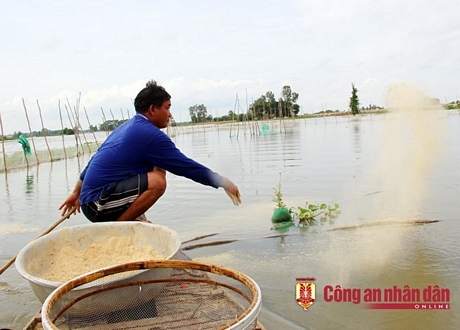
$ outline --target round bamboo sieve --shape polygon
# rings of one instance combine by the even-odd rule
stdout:
[[[50,330],[74,328],[93,329],[189,329],[193,328],[208,329],[255,329],[259,312],[261,308],[261,292],[256,282],[246,275],[229,268],[206,263],[184,260],[151,260],[128,263],[98,270],[75,278],[63,284],[52,292],[45,301],[42,310],[43,329]],[[126,276],[121,276],[122,273],[148,270],[165,269],[173,269],[168,278],[159,278],[153,274],[151,278],[144,278],[140,280],[126,281]],[[99,306],[108,306],[97,302],[111,298],[116,303],[117,299],[123,300],[123,307],[129,302],[130,308],[121,310],[105,310]],[[73,290],[83,285],[92,289],[78,296],[74,295],[81,290]],[[151,288],[159,285],[162,289],[161,293]],[[120,281],[116,277],[125,279]]]

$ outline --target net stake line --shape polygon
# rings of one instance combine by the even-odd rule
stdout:
[[[372,223],[368,223],[359,225],[338,227],[327,229],[326,231],[346,230],[364,228],[377,226],[390,225],[419,225],[436,223],[441,220],[413,220],[411,221],[380,221]],[[284,237],[288,236],[301,235],[293,233],[294,234],[281,234],[269,235],[258,237],[250,237],[238,239],[226,239],[218,240],[190,245],[180,248],[183,250],[190,250],[203,247],[228,244],[237,241],[247,240],[252,239],[269,238]],[[194,239],[184,242],[184,243],[195,240],[197,239]],[[207,237],[207,236],[197,238],[199,239]],[[213,234],[208,236],[214,236]]]
[[[52,231],[55,228],[61,223],[65,220],[69,218],[76,209],[74,205],[65,215],[60,218],[52,225],[46,230],[38,236],[34,239],[36,239],[45,235]],[[6,270],[15,262],[17,255],[17,254],[9,260],[0,270],[0,275]]]

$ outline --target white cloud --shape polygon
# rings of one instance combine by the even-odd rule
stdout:
[[[233,108],[237,94],[242,106],[270,90],[278,97],[283,85],[287,84],[300,95],[299,104],[304,112],[319,111],[325,108],[346,110],[352,81],[356,84],[362,104],[384,105],[386,88],[394,81],[415,83],[423,87],[429,95],[444,100],[458,99],[460,92],[460,63],[457,58],[460,51],[460,27],[457,23],[460,2],[453,0],[384,1],[356,0],[350,2],[310,0],[293,2],[277,1],[202,1],[198,2],[168,1],[95,2],[77,1],[57,2],[44,0],[39,3],[12,2],[0,12],[0,27],[4,32],[0,38],[3,46],[1,54],[0,111],[6,131],[27,130],[22,101],[24,97],[34,127],[40,125],[36,103],[37,98],[42,108],[45,127],[60,128],[58,100],[75,103],[81,92],[81,106],[88,110],[91,122],[101,122],[101,107],[106,111],[135,113],[131,101],[148,79],[154,79],[166,87],[173,97],[173,113],[176,119],[185,119],[190,106],[203,103],[213,113],[225,113]]]

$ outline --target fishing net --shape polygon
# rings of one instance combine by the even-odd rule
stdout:
[[[261,307],[261,294],[258,285],[249,277],[232,269],[204,263],[178,260],[150,261],[136,262],[110,267],[86,274],[69,281],[54,290],[46,300],[42,309],[42,323],[44,329],[156,329],[261,329],[256,320]]]
[[[0,151],[0,171],[22,168],[42,163],[50,162],[75,157],[86,153],[89,154],[94,152],[98,149],[96,143],[89,143],[83,148],[74,146],[70,147],[45,150],[33,150],[30,155],[22,151],[9,151],[7,148],[4,153],[1,149]]]
[[[1,140],[0,153],[0,171],[6,171],[11,169],[27,167],[36,164],[61,160],[81,155],[86,153],[90,154],[96,151],[101,142],[97,141],[104,141],[107,136],[106,132],[97,132],[98,137],[89,135],[81,134],[77,136],[74,135],[38,137],[31,137],[27,138],[21,134],[18,139]]]

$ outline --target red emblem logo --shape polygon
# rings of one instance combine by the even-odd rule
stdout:
[[[297,283],[296,286],[296,300],[299,305],[306,311],[315,301],[315,284],[313,283]]]

